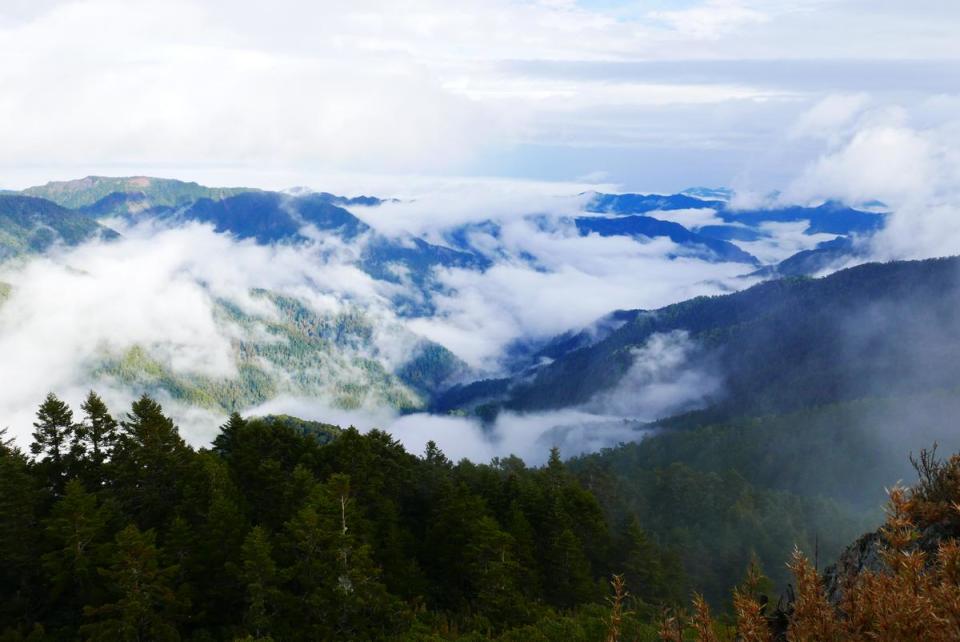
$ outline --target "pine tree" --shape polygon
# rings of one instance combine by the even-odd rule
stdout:
[[[49,393],[37,411],[37,419],[34,423],[33,442],[30,449],[44,473],[49,487],[56,496],[62,495],[67,476],[75,454],[70,447],[74,438],[76,427],[73,421],[73,413],[67,404],[56,397],[53,393]]]
[[[145,528],[162,527],[171,518],[187,477],[192,453],[180,436],[172,420],[165,416],[160,405],[149,397],[144,396],[133,404],[127,419],[122,424],[123,429],[117,441],[111,468],[117,485],[118,494],[126,512],[136,517],[139,524]]]
[[[109,567],[101,571],[115,600],[99,606],[85,606],[84,615],[95,622],[81,627],[81,631],[92,641],[174,641],[180,639],[176,624],[186,604],[181,603],[172,585],[172,579],[177,573],[177,567],[160,568],[154,533],[150,530],[142,532],[132,524],[116,535],[116,552]]]
[[[0,621],[9,624],[28,624],[30,619],[23,620],[31,611],[32,595],[37,592],[43,580],[38,563],[40,541],[35,530],[40,509],[40,498],[39,486],[31,470],[27,457],[18,449],[4,439],[5,430],[0,430],[0,514]]]
[[[276,587],[277,571],[272,555],[272,549],[267,531],[258,525],[249,531],[242,546],[242,564],[235,568],[235,572],[245,591],[247,607],[243,619],[248,633],[255,639],[269,636],[272,618],[278,591]]]
[[[104,476],[104,465],[111,457],[118,438],[118,424],[110,414],[106,405],[100,397],[91,390],[81,407],[85,414],[84,422],[77,426],[76,435],[77,440],[82,444],[85,455],[84,460],[87,480],[95,490],[102,485]]]
[[[98,594],[100,581],[96,568],[104,562],[107,529],[109,517],[107,509],[98,504],[97,497],[86,491],[79,480],[70,480],[66,485],[64,495],[54,506],[49,517],[44,520],[44,528],[51,551],[43,555],[42,566],[49,585],[51,598],[60,602],[59,612],[63,617],[63,624],[75,628],[78,623],[73,615],[78,614],[83,603]]]
[[[679,579],[680,571],[674,559],[662,551],[649,537],[640,525],[639,521],[634,515],[628,523],[621,546],[624,554],[621,566],[625,583],[633,595],[651,604],[676,602],[683,598],[682,589]]]
[[[247,423],[238,412],[233,412],[229,417],[227,422],[220,427],[220,431],[213,441],[213,450],[222,457],[228,459],[233,449],[237,435]]]
[[[313,638],[360,639],[378,639],[395,631],[402,617],[402,607],[379,580],[380,573],[373,561],[370,547],[357,538],[352,530],[357,518],[350,492],[349,477],[336,473],[315,492],[306,505],[287,525],[293,562],[286,573],[294,582],[294,591],[302,596],[302,607],[311,613],[302,635]]]
[[[489,516],[482,516],[471,525],[470,538],[465,551],[466,564],[477,610],[500,627],[518,622],[523,616],[522,605],[524,601],[519,589],[520,579],[520,568],[513,552],[513,539],[501,530],[496,520]]]

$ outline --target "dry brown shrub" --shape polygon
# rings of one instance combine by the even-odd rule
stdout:
[[[763,612],[763,608],[755,597],[762,579],[758,564],[750,563],[745,583],[734,591],[733,600],[738,637],[743,642],[769,642],[773,639],[771,631]]]
[[[660,618],[659,631],[659,637],[664,642],[683,642],[684,618],[682,613],[672,613],[665,611]]]

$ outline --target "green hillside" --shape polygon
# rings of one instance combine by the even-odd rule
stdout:
[[[103,226],[83,215],[44,199],[12,194],[0,194],[0,260],[20,255],[43,253],[57,244],[73,246],[94,238],[111,239],[119,238],[116,232]]]

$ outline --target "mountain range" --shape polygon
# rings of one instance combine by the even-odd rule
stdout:
[[[394,322],[383,330],[411,349],[403,359],[387,362],[373,340],[373,325],[384,324],[355,304],[336,314],[319,313],[291,296],[269,291],[253,292],[277,311],[273,317],[253,317],[228,301],[216,302],[218,322],[242,329],[232,341],[237,363],[236,377],[222,380],[177,373],[136,344],[120,354],[103,354],[90,368],[93,377],[113,379],[132,389],[164,392],[188,403],[227,410],[249,407],[279,394],[324,396],[343,408],[380,403],[402,410],[430,408],[438,412],[477,412],[489,418],[497,408],[526,411],[583,405],[605,390],[614,389],[633,364],[635,353],[655,334],[682,331],[689,336],[696,364],[724,364],[724,394],[747,408],[765,409],[779,395],[774,382],[799,386],[813,399],[836,382],[811,385],[806,364],[822,357],[819,352],[804,357],[769,381],[755,376],[765,359],[773,358],[786,339],[779,331],[791,315],[803,310],[808,323],[791,325],[791,334],[823,332],[828,319],[839,319],[853,300],[829,285],[851,277],[835,276],[825,281],[777,280],[719,299],[697,299],[654,311],[617,311],[581,330],[575,329],[554,338],[515,342],[504,356],[508,377],[482,379],[455,354]],[[501,225],[492,219],[451,228],[438,239],[407,234],[382,234],[350,210],[381,207],[387,201],[371,196],[347,197],[301,189],[282,192],[245,188],[211,188],[171,179],[89,177],[0,194],[0,258],[34,255],[95,240],[117,241],[126,227],[145,223],[165,229],[200,223],[232,238],[267,246],[304,246],[336,239],[336,251],[378,283],[389,285],[391,311],[399,318],[429,318],[436,313],[436,297],[447,294],[447,287],[437,279],[439,269],[482,273],[503,260],[537,264],[537,256],[512,255],[502,247],[475,243],[476,232],[499,244]],[[829,203],[818,206],[742,210],[731,208],[726,191],[692,189],[676,195],[592,194],[579,216],[548,218],[531,213],[533,222],[552,233],[628,238],[643,243],[662,238],[674,246],[667,258],[691,257],[708,262],[743,264],[745,277],[766,279],[819,273],[858,255],[861,242],[883,226],[884,215]],[[783,222],[803,226],[803,235],[834,235],[782,261],[764,264],[747,250],[752,242],[772,237]],[[669,218],[689,209],[710,213],[719,223],[687,227]],[[878,267],[853,272],[866,278]],[[918,297],[923,288],[904,293]],[[756,362],[743,363],[748,353]]]

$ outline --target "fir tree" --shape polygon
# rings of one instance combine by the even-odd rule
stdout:
[[[109,567],[100,571],[107,582],[114,599],[104,604],[86,607],[83,613],[94,622],[80,628],[91,641],[174,641],[180,639],[177,627],[177,621],[186,605],[180,602],[171,581],[177,572],[177,567],[160,568],[153,530],[142,532],[134,525],[130,525],[116,536],[116,551]]]
[[[49,393],[39,408],[34,426],[33,439],[30,449],[45,474],[49,488],[58,496],[62,494],[68,473],[76,453],[71,447],[75,434],[76,427],[73,420],[73,413],[67,404],[56,397],[53,393]]]
[[[81,408],[85,414],[84,422],[77,426],[76,436],[82,445],[85,452],[85,460],[86,476],[93,489],[99,488],[103,481],[105,463],[111,458],[118,436],[118,424],[110,414],[105,403],[95,392],[90,391]]]

